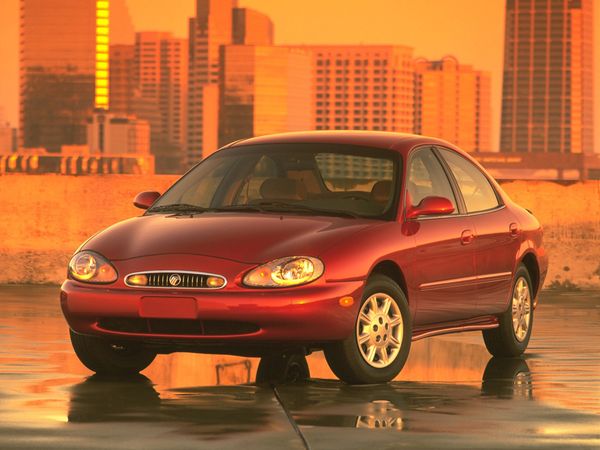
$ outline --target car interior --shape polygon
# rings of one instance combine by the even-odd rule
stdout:
[[[299,205],[321,210],[341,211],[362,216],[380,216],[390,209],[394,200],[393,162],[385,159],[352,155],[299,152],[291,155],[287,154],[255,155],[236,164],[224,164],[212,171],[210,176],[199,179],[190,185],[180,197],[180,202],[208,207],[249,206],[271,203]]]

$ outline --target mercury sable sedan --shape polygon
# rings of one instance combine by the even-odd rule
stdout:
[[[193,168],[163,194],[144,191],[133,201],[145,214],[113,225],[84,242],[71,259],[61,294],[62,309],[70,327],[73,347],[81,362],[93,371],[103,373],[135,373],[147,367],[158,354],[180,351],[258,356],[265,360],[292,355],[297,359],[321,349],[335,375],[349,383],[387,382],[400,372],[408,356],[412,341],[444,333],[481,330],[488,350],[495,356],[514,356],[524,353],[531,335],[537,296],[547,272],[547,257],[542,245],[542,228],[532,213],[515,204],[485,170],[466,153],[446,142],[428,137],[390,133],[345,131],[292,133],[247,139],[225,146]]]

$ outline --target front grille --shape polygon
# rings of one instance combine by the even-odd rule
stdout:
[[[206,336],[238,335],[251,334],[261,330],[258,326],[254,324],[242,322],[209,320],[169,319],[120,318],[103,318],[98,321],[98,327],[110,331],[143,334],[152,334]]]
[[[154,288],[171,288],[210,289],[222,289],[225,285],[227,280],[222,276],[213,274],[192,272],[164,272],[143,272],[130,274],[125,277],[125,283],[129,286],[133,287]],[[128,282],[131,277],[143,275],[147,277],[147,284],[142,286]],[[214,287],[208,284],[208,278],[217,278],[223,280],[223,285]]]

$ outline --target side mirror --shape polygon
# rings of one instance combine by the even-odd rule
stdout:
[[[444,197],[430,196],[425,198],[416,206],[409,206],[407,210],[407,219],[413,219],[420,216],[439,215],[446,215],[454,212],[454,207],[449,199]]]
[[[158,192],[152,191],[145,192],[138,193],[133,202],[134,206],[141,209],[147,209],[162,195]]]

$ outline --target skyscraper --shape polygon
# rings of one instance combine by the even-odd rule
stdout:
[[[413,132],[414,98],[413,52],[411,48],[402,46],[380,45],[336,45],[332,46],[311,46],[301,47],[313,52],[313,77],[315,87],[313,97],[314,120],[312,128],[320,130],[339,129],[371,130]]]
[[[501,135],[500,149],[505,152],[543,152],[582,153],[593,152],[593,0],[507,0],[506,7],[504,69]]]
[[[221,146],[238,139],[281,132],[306,130],[312,127],[312,92],[313,88],[312,55],[307,51],[284,47],[247,45],[230,45],[222,47],[221,70],[221,90],[219,132],[219,145]],[[205,152],[204,157],[209,155]]]
[[[187,164],[191,165],[201,159],[204,151],[216,149],[218,142],[218,114],[219,98],[218,91],[220,46],[232,43],[232,31],[233,9],[237,4],[237,0],[196,0],[196,16],[189,19],[189,50],[187,128]]]
[[[110,65],[109,82],[110,90],[109,97],[110,111],[115,114],[128,115],[134,114],[134,97],[136,89],[135,48],[135,44],[111,44],[109,51],[109,59]]]
[[[114,16],[110,13],[111,3],[120,11],[126,10],[123,0],[20,0],[20,143],[22,147],[42,147],[52,151],[59,151],[62,145],[81,145],[86,143],[86,121],[95,107],[107,108],[109,96],[108,61],[108,46],[110,42],[111,26],[125,33],[129,17]]]
[[[61,146],[67,144],[86,144],[86,119],[93,111],[95,90],[96,20],[96,2],[76,0],[21,0],[20,81],[20,123],[21,145],[25,147],[44,147],[51,151],[59,151]]]
[[[151,128],[151,149],[156,158],[156,168],[158,172],[179,172],[184,155],[185,141],[185,112],[187,96],[188,52],[187,40],[173,37],[170,33],[160,32],[141,32],[136,34],[134,75],[136,95],[133,101],[135,114],[140,118],[149,121]]]
[[[489,151],[491,146],[491,107],[490,74],[467,65],[461,65],[454,57],[448,56],[438,61],[429,61],[422,59],[415,61],[415,118],[414,129],[417,134],[435,136],[449,141],[468,151]]]
[[[237,8],[237,0],[196,0],[196,16],[189,19],[189,55],[187,121],[187,164],[191,165],[216,149],[218,145],[220,50],[222,46],[233,44],[271,45],[273,41],[273,24],[266,15],[246,8]]]
[[[270,18],[265,14],[246,8],[234,8],[233,13],[233,44],[244,45],[273,45],[274,37],[274,27]]]

